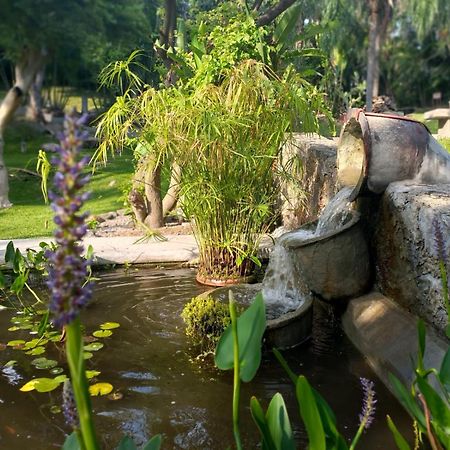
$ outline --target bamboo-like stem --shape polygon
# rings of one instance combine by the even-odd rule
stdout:
[[[80,320],[78,316],[71,323],[66,326],[66,352],[71,378],[74,395],[80,422],[80,431],[82,438],[80,444],[86,450],[99,450],[100,448],[96,437],[95,430],[92,418],[92,411],[87,379],[85,373],[85,366],[83,352],[83,345]]]
[[[242,446],[239,427],[239,412],[240,390],[240,374],[239,351],[239,344],[237,322],[237,316],[236,305],[232,293],[230,292],[229,306],[233,338],[234,373],[233,394],[233,432],[237,450],[242,450]]]

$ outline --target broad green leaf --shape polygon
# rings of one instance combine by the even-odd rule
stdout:
[[[63,445],[62,450],[81,450],[81,448],[78,441],[77,433],[74,431],[67,437]]]
[[[62,374],[57,376],[53,379],[56,381],[60,383],[64,383],[65,381],[69,379],[66,374]]]
[[[53,375],[57,375],[61,374],[64,370],[63,368],[59,367],[55,367],[50,370],[50,373]]]
[[[84,346],[84,350],[87,351],[91,352],[92,351],[97,351],[104,347],[104,344],[100,342],[91,342],[93,343]]]
[[[388,414],[387,419],[388,426],[392,433],[396,444],[399,450],[411,450],[410,446],[398,430],[394,423]]]
[[[17,276],[14,281],[10,287],[10,291],[17,295],[22,291],[26,281],[26,277],[23,275],[21,274]]]
[[[296,387],[296,393],[300,409],[300,413],[306,429],[311,449],[318,450],[326,450],[326,445],[325,434],[314,394],[308,382],[304,376],[299,376]]]
[[[431,412],[432,420],[433,424],[436,425],[443,430],[444,434],[450,437],[450,410],[448,406],[435,390],[429,384],[426,379],[418,376],[417,381],[418,386],[424,397],[427,405]]]
[[[409,391],[407,389],[393,374],[389,374],[389,380],[395,392],[401,403],[409,413],[418,423],[421,428],[421,431],[425,432],[426,428],[425,418],[423,413]]]
[[[154,436],[144,445],[144,446],[142,450],[159,450],[161,447],[162,440],[162,436],[159,434]]]
[[[237,320],[239,350],[240,372],[240,378],[245,382],[251,381],[255,375],[259,367],[261,359],[261,345],[262,339],[266,326],[265,307],[263,298],[260,292],[251,305]],[[215,363],[218,368],[222,370],[227,370],[232,369],[234,364],[233,355],[233,339],[231,326],[228,326],[220,339],[216,349],[215,359]]]
[[[112,392],[113,388],[113,387],[110,383],[106,383],[102,382],[104,383],[97,383],[93,385],[89,386],[89,391],[92,396],[106,395]]]
[[[12,360],[8,361],[8,362],[4,364],[4,367],[12,367],[18,363],[16,360]]]
[[[445,386],[448,391],[450,391],[450,349],[448,349],[446,353],[442,362],[441,367],[439,372],[439,376],[441,383]]]
[[[46,357],[43,357],[35,359],[30,363],[38,369],[51,369],[57,366],[57,361],[45,358]]]
[[[87,360],[92,358],[93,356],[93,354],[91,352],[85,351],[84,350],[83,357],[86,361]]]
[[[14,257],[13,266],[13,270],[17,273],[21,272],[24,270],[25,266],[25,262],[23,257],[19,249],[17,248],[16,248]]]
[[[267,424],[276,450],[295,450],[296,447],[293,436],[290,422],[283,397],[280,393],[276,393],[273,397],[269,405],[266,415]]]
[[[137,450],[137,448],[133,440],[128,436],[124,436],[121,440],[118,447],[117,446],[117,450]]]
[[[9,263],[14,261],[15,252],[15,248],[13,242],[11,241],[9,241],[7,245],[4,258],[5,258],[5,263]]]
[[[106,322],[100,325],[100,327],[101,330],[109,330],[114,329],[120,327],[120,324],[116,322]]]
[[[257,426],[260,431],[262,438],[262,449],[273,449],[275,448],[266,419],[264,412],[258,400],[253,396],[250,402],[250,406],[252,417]]]
[[[47,378],[37,378],[31,380],[21,387],[19,391],[26,392],[34,390],[42,393],[45,392],[49,392],[54,390],[60,385],[61,381],[55,379]]]
[[[97,330],[93,332],[93,336],[99,338],[103,338],[111,336],[113,334],[112,331],[108,330]]]

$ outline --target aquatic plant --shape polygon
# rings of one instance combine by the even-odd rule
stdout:
[[[214,352],[215,348],[220,337],[230,322],[230,316],[228,306],[220,301],[208,296],[198,296],[191,299],[184,307],[181,316],[186,325],[185,333],[200,350],[200,356],[203,357]]]

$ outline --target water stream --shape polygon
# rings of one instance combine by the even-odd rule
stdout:
[[[321,236],[339,230],[349,220],[351,205],[349,197],[354,187],[345,187],[336,194],[323,210],[317,222],[317,226],[307,229],[303,228],[281,235],[277,240],[271,255],[262,286],[262,290],[267,309],[267,314],[269,318],[275,317],[298,308],[311,294],[304,280],[292,247],[299,246],[307,240]]]

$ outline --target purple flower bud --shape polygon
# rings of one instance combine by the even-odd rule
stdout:
[[[371,425],[373,421],[376,408],[377,401],[375,397],[374,383],[370,380],[365,378],[360,378],[360,382],[363,389],[364,396],[363,397],[363,405],[362,410],[359,416],[360,426],[362,425],[364,429],[368,429]]]
[[[63,397],[62,408],[64,417],[67,424],[69,426],[73,429],[79,429],[79,420],[76,406],[73,392],[71,384],[69,380],[65,380],[63,387]]]
[[[82,172],[89,159],[84,158],[79,162],[79,153],[83,142],[82,135],[78,131],[78,127],[81,122],[72,115],[66,116],[64,127],[65,133],[61,138],[61,145],[56,148],[57,155],[55,159],[57,170],[54,179],[54,183],[56,191],[50,194],[52,208],[55,213],[54,221],[57,227],[54,233],[55,240],[58,245],[55,251],[51,252],[49,259],[49,274],[48,285],[51,291],[50,309],[53,315],[54,324],[61,328],[75,318],[90,299],[92,290],[89,285],[83,286],[87,277],[87,265],[81,257],[84,248],[77,242],[84,237],[87,231],[87,227],[84,222],[88,214],[79,212],[89,194],[79,192],[89,178]]]

